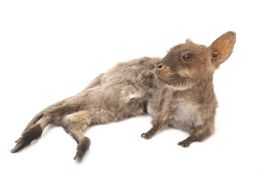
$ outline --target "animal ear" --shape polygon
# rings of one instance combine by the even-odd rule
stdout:
[[[236,35],[234,32],[230,31],[222,35],[213,42],[209,47],[211,49],[212,59],[213,64],[217,65],[215,66],[217,67],[222,63],[227,60],[227,59],[231,54],[233,50],[234,45],[236,40]]]
[[[186,39],[185,43],[188,44],[193,44],[193,41],[190,39]]]

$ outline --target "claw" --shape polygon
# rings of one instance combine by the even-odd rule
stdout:
[[[186,141],[182,141],[177,144],[180,146],[185,147],[189,147],[190,145],[190,143],[189,142],[185,140]]]
[[[11,150],[11,153],[15,153],[19,151],[24,148],[24,147],[28,145],[29,144],[25,142],[22,137],[15,143],[17,143],[15,147]]]
[[[141,136],[142,138],[146,139],[150,139],[152,136],[150,134],[146,133],[142,133]]]
[[[30,144],[32,141],[37,139],[41,136],[42,132],[42,129],[40,125],[36,125],[33,127],[22,135],[23,136],[19,138],[16,142],[17,143],[15,147],[10,151],[13,153],[15,153],[19,151]]]
[[[142,133],[141,136],[142,138],[149,139],[151,138],[158,132],[162,125],[163,124],[159,123],[154,125],[153,126],[150,130],[145,133]]]
[[[22,137],[21,137],[14,142],[17,143],[21,141],[22,139]]]
[[[196,140],[198,139],[193,136],[189,136],[189,137],[182,141],[177,144],[183,147],[189,147],[191,143],[196,142],[194,141],[198,141]]]
[[[83,158],[86,152],[89,148],[90,144],[90,142],[89,138],[85,137],[82,141],[80,141],[78,145],[76,154],[74,158],[74,160],[78,161],[80,162]]]
[[[80,151],[77,151],[76,156],[75,154],[74,160],[81,162],[80,161],[82,160],[84,153]]]

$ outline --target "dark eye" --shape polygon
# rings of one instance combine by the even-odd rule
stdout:
[[[188,53],[184,55],[183,56],[183,60],[187,62],[191,61],[193,57],[193,54],[189,53]]]

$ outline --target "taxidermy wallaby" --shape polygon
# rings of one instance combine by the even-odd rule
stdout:
[[[235,32],[227,32],[214,41],[209,47],[196,44],[188,40],[183,44],[178,45],[172,48],[163,59],[146,57],[119,64],[107,72],[99,76],[83,91],[76,95],[61,101],[45,109],[35,116],[22,133],[21,137],[16,142],[16,146],[10,151],[13,153],[17,152],[27,146],[34,140],[40,137],[45,127],[49,124],[61,126],[75,139],[78,145],[75,159],[80,161],[90,146],[90,139],[84,135],[85,130],[92,125],[101,124],[118,121],[135,116],[148,114],[149,112],[153,117],[153,127],[146,133],[141,136],[147,139],[152,137],[162,126],[169,125],[187,132],[191,135],[179,144],[185,147],[190,145],[193,141],[201,141],[211,135],[214,129],[214,119],[216,107],[216,100],[213,88],[213,74],[220,64],[228,58],[232,52],[235,41]]]

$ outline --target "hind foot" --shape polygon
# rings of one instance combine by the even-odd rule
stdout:
[[[75,160],[80,162],[84,156],[86,151],[89,149],[90,145],[90,139],[86,137],[85,136],[82,140],[81,138],[81,142],[80,140],[77,147],[77,151],[75,156],[74,159]]]
[[[25,147],[29,145],[33,140],[37,139],[41,136],[42,132],[42,129],[40,125],[38,125],[40,124],[36,125],[23,134],[16,142],[17,143],[15,147],[10,151],[13,153],[15,153],[21,150]]]

